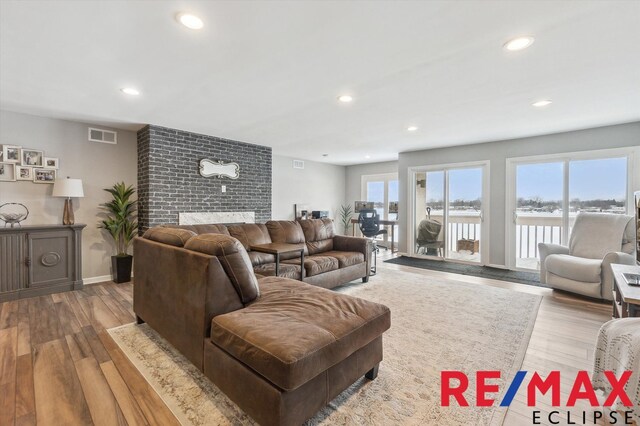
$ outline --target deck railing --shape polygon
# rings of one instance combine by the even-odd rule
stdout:
[[[539,258],[538,243],[545,243],[562,244],[562,215],[543,215],[527,214],[525,215],[517,215],[516,222],[516,259],[522,259]]]
[[[516,255],[517,259],[538,258],[538,243],[543,242],[547,243],[562,244],[562,216],[528,214],[526,215],[518,215],[516,222]],[[456,251],[458,240],[465,239],[480,240],[481,230],[481,220],[479,212],[465,212],[461,214],[454,213],[449,215],[447,245],[448,251]],[[441,214],[432,214],[431,218],[443,223],[443,218]]]

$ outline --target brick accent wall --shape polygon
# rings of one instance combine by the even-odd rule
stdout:
[[[272,169],[272,148],[152,125],[148,125],[137,132],[138,152],[138,196],[139,202],[138,213],[140,232],[159,224],[177,224],[179,212],[215,212],[254,211],[257,223],[271,219]],[[240,165],[240,177],[234,180],[226,178],[202,177],[199,173],[199,161],[205,158],[216,161],[235,162]],[[221,192],[221,185],[226,185],[226,193]]]

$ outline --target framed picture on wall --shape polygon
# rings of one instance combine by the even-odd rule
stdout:
[[[16,165],[16,180],[33,181],[34,178],[33,173],[33,168],[29,167],[20,166]]]
[[[44,183],[53,184],[55,180],[56,176],[56,170],[54,169],[35,168],[33,171],[34,175],[33,179],[34,183]]]
[[[58,169],[59,167],[59,159],[57,158],[48,157],[44,157],[44,167],[47,168],[54,169]]]
[[[40,167],[44,167],[44,160],[43,151],[36,150],[24,148],[21,149],[21,166]]]
[[[20,163],[21,159],[20,154],[21,146],[9,145],[2,145],[2,162]]]
[[[0,163],[0,182],[16,181],[15,163],[11,163],[3,162],[5,163]]]

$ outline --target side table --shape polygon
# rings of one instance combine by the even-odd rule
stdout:
[[[305,244],[270,243],[267,244],[251,245],[250,249],[254,251],[275,255],[275,276],[279,276],[280,256],[283,254],[298,252],[300,253],[301,267],[301,272],[300,281],[303,281],[305,269],[304,268],[304,254]]]
[[[640,273],[640,267],[631,265],[612,264],[611,267],[614,274],[613,305],[613,318],[640,317],[640,287],[628,285],[622,275],[624,273]]]

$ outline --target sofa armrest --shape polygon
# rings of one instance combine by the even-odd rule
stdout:
[[[540,259],[540,282],[546,285],[546,274],[545,259],[549,256],[555,254],[569,254],[569,249],[568,247],[555,244],[543,243],[538,243],[538,247]]]
[[[601,298],[608,300],[612,300],[614,277],[611,265],[615,264],[636,265],[636,261],[633,255],[622,252],[611,252],[604,256],[602,264],[601,281],[602,285],[601,290]]]
[[[367,277],[369,276],[372,247],[371,240],[367,238],[336,235],[333,239],[334,250],[352,252],[358,252],[364,255],[367,266]]]
[[[137,316],[167,340],[195,365],[202,370],[204,341],[209,334],[212,316],[243,308],[243,305],[234,287],[217,257],[137,237],[134,241],[134,268],[135,284],[133,290],[133,309]]]
[[[360,237],[345,236],[337,235],[333,237],[334,245],[334,249],[340,251],[344,251],[359,252],[367,255],[371,247],[371,243],[369,239]]]

